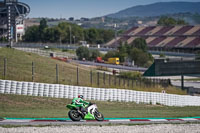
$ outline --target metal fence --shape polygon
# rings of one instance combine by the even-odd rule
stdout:
[[[78,64],[73,64],[69,63],[63,64],[63,62],[55,62],[59,64],[55,64],[54,60],[47,62],[43,63],[39,63],[47,60],[38,59],[37,62],[25,60],[19,62],[24,62],[22,63],[17,63],[20,59],[0,58],[0,79],[9,80],[16,80],[21,81],[49,83],[62,84],[68,85],[87,86],[99,87],[110,88],[124,88],[128,89],[139,88],[154,88],[160,86],[164,87],[168,87],[170,84],[170,80],[162,79],[151,79],[141,78],[137,79],[125,78],[115,75],[108,73],[90,69],[87,67],[80,67],[76,65]]]
[[[72,54],[65,52],[61,52],[55,51],[57,52],[50,50],[46,49],[46,51],[44,48],[44,50],[37,48],[27,48],[23,47],[25,48],[21,47],[15,47],[15,49],[23,51],[37,54],[41,56],[46,56],[47,57],[54,56],[58,57],[73,58],[77,58],[76,54]]]
[[[0,93],[5,94],[13,94],[22,95],[35,96],[48,97],[63,98],[67,98],[71,99],[76,97],[80,94],[84,95],[87,100],[109,101],[133,102],[139,103],[154,104],[158,104],[170,106],[200,106],[200,97],[195,96],[177,95],[162,93],[145,92],[139,91],[128,90],[116,89],[94,88],[89,87],[73,86],[66,85],[52,84],[37,83],[31,82],[21,82],[6,80],[0,80]]]

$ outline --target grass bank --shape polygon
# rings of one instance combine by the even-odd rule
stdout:
[[[72,102],[70,99],[49,98],[43,97],[22,96],[14,95],[0,94],[0,117],[21,118],[67,118],[68,116],[67,114],[69,110],[65,107],[67,103],[68,104]],[[136,103],[131,102],[127,103],[123,102],[107,102],[93,101],[91,102],[96,103],[99,109],[104,115],[107,118],[165,118],[188,117],[193,117],[200,116],[200,107],[171,107],[159,105],[136,104]]]
[[[58,66],[58,83],[60,84],[71,85],[77,85],[77,65],[79,69],[79,80],[78,84],[82,86],[87,86],[98,87],[97,82],[97,74],[96,69],[98,68],[91,68],[80,65],[58,61],[47,57],[43,57],[38,55],[17,50],[8,48],[0,48],[0,79],[12,80],[21,81],[32,81],[32,68],[34,73],[33,80],[34,82],[47,83],[56,83],[56,63]],[[122,88],[126,89],[142,91],[156,92],[160,92],[165,88],[158,86],[148,87],[143,84],[137,83],[135,80],[134,85],[134,87],[131,86],[131,80],[129,83],[128,80],[122,81],[122,79],[121,78],[121,83],[119,86],[119,78],[116,79],[116,85],[114,76],[109,76],[111,77],[110,84],[109,83],[109,77],[107,74],[105,77],[105,83],[104,85],[103,78],[104,77],[102,73],[101,72],[99,76],[100,80],[99,83],[99,87],[110,88],[117,88],[121,89]],[[186,91],[183,91],[179,89],[172,87],[169,87],[164,89],[167,93],[176,94],[186,94]],[[6,58],[6,73],[4,77],[4,74],[4,58]],[[93,71],[92,78],[92,84],[90,83],[91,79],[90,74],[91,70]],[[34,64],[33,68],[32,66],[32,61]]]

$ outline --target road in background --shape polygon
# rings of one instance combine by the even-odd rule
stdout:
[[[144,72],[148,69],[146,68],[138,67],[134,66],[132,67],[119,65],[115,65],[102,63],[98,63],[94,62],[86,61],[73,60],[73,62],[75,62],[79,64],[87,65],[94,66],[100,66],[110,68],[116,69],[127,70]]]
[[[14,47],[19,47],[24,48],[22,47],[31,48],[45,48],[43,47],[48,46],[50,48],[68,49],[70,49],[74,50],[78,48],[79,47],[81,47],[76,45],[60,44],[46,44],[30,43],[17,43],[19,44],[14,44]],[[177,52],[161,51],[153,51],[151,50],[148,52],[154,55],[158,55],[163,54],[166,56],[178,57],[189,58],[195,58],[195,54],[193,53],[189,53]],[[103,52],[106,53],[108,51],[116,50],[113,48],[109,48],[103,47],[99,48],[95,47],[91,47],[88,49],[98,49],[98,50]],[[4,43],[0,43],[0,46],[4,47],[8,44]]]

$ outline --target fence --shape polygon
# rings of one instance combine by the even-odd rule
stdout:
[[[48,50],[44,50],[37,48],[25,48],[21,47],[23,48],[17,47],[15,49],[27,52],[29,52],[37,54],[41,56],[45,56],[48,57],[51,55],[49,54],[54,54],[54,56],[59,57],[72,58],[76,58],[76,56],[77,55],[68,53],[64,52],[55,51],[57,52],[55,52],[51,50],[46,49]]]
[[[76,97],[80,94],[84,95],[85,99],[89,100],[106,101],[111,101],[132,102],[141,103],[154,104],[160,104],[170,106],[200,106],[200,97],[195,96],[177,95],[161,93],[145,92],[128,90],[116,89],[94,88],[89,87],[73,86],[66,85],[52,84],[37,83],[31,82],[21,82],[6,80],[0,80],[0,93],[5,94],[13,94],[22,95],[35,96],[48,97],[63,98],[67,98],[71,99]]]
[[[14,56],[7,59],[8,58],[1,58],[0,56],[0,79],[9,80],[13,80],[33,82],[51,83],[72,85],[83,86],[101,87],[106,88],[124,88],[128,89],[139,88],[155,88],[160,85],[164,87],[166,87],[170,84],[170,80],[156,79],[131,79],[125,78],[110,74],[106,74],[105,72],[101,72],[94,70],[90,69],[87,67],[78,67],[77,65],[69,63],[57,62],[55,62],[59,64],[55,64],[54,60],[45,60],[42,58],[38,58],[37,61],[33,62],[25,59],[26,58],[20,58],[16,56]],[[46,62],[44,63],[39,63],[41,62]],[[19,61],[22,60],[24,61]]]

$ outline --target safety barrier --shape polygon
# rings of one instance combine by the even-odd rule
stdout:
[[[22,95],[35,96],[48,97],[63,98],[67,98],[71,99],[76,97],[80,94],[84,95],[85,99],[89,100],[108,101],[132,102],[140,103],[153,104],[158,104],[170,106],[200,106],[200,97],[196,96],[178,95],[162,93],[148,92],[137,91],[129,90],[116,89],[94,88],[89,87],[73,86],[66,85],[52,84],[37,83],[31,82],[21,82],[6,80],[0,80],[0,93],[5,94],[13,94]]]

